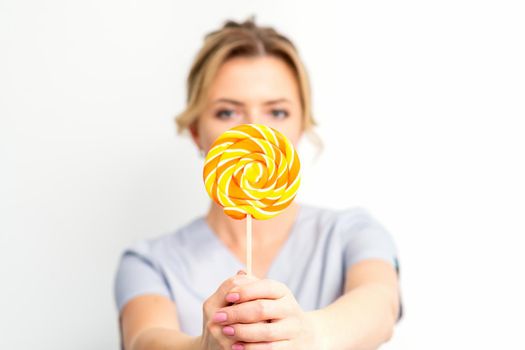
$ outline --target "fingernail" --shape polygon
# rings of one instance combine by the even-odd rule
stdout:
[[[241,271],[240,269],[237,273],[237,275],[246,275],[247,273],[245,271],[241,269]]]
[[[226,326],[225,328],[224,326],[222,330],[225,335],[233,336],[235,333],[234,328],[230,326]]]
[[[240,298],[240,294],[238,293],[231,293],[226,295],[226,301],[233,303],[234,302],[238,301]]]
[[[232,350],[244,350],[244,345],[240,344],[233,344],[232,346]]]
[[[227,320],[227,314],[223,312],[218,312],[214,314],[213,318],[212,318],[214,322],[223,322]]]

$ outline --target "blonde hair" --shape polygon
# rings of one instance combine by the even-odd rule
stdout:
[[[256,26],[254,16],[242,23],[238,23],[230,20],[225,23],[221,29],[211,32],[205,36],[204,44],[198,53],[191,67],[187,80],[187,104],[185,110],[175,117],[179,133],[189,128],[198,121],[198,117],[203,110],[209,87],[220,67],[228,60],[234,57],[257,57],[269,55],[283,59],[292,69],[298,82],[303,116],[303,130],[308,131],[310,135],[319,146],[321,145],[320,139],[312,131],[312,127],[317,125],[312,114],[311,89],[306,69],[300,58],[297,50],[293,43],[286,37],[270,27]]]

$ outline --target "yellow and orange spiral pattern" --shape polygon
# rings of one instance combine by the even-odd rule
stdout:
[[[277,130],[261,124],[243,124],[226,131],[215,141],[206,157],[203,172],[205,187],[210,197],[217,203],[223,207],[225,213],[234,219],[242,219],[249,215],[260,220],[272,218],[282,212],[295,198],[300,182],[300,164],[298,156],[291,142]]]

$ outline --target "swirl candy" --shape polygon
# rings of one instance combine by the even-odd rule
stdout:
[[[222,206],[226,214],[235,219],[244,219],[248,214],[259,220],[272,218],[282,212],[294,199],[300,183],[300,164],[298,156],[291,143],[287,138],[275,129],[259,124],[244,124],[235,127],[225,132],[215,141],[206,157],[203,173],[205,187],[209,195],[214,201]]]

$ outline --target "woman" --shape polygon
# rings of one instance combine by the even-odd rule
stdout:
[[[235,349],[257,350],[264,349],[373,349],[389,339],[400,312],[395,244],[387,231],[362,208],[336,211],[295,203],[273,219],[253,222],[254,246],[253,276],[243,273],[245,222],[232,219],[223,213],[222,208],[212,202],[209,212],[171,234],[151,240],[144,240],[127,249],[122,256],[116,278],[115,290],[120,316],[122,341],[124,349]],[[314,122],[311,113],[310,91],[306,71],[292,43],[273,29],[256,26],[252,19],[240,24],[229,21],[219,30],[208,35],[202,48],[195,60],[189,75],[187,109],[176,118],[180,131],[189,130],[196,145],[204,156],[217,136],[235,125],[246,123],[261,123],[282,131],[296,146],[304,132],[311,132]]]

